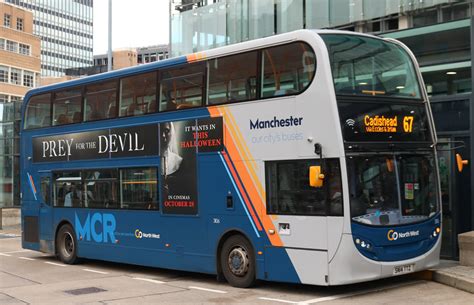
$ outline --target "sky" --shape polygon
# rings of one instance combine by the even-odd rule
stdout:
[[[168,44],[169,38],[169,0],[112,0],[112,49],[135,47],[144,47],[161,44]],[[108,49],[108,0],[94,0],[94,42],[93,51],[94,55],[106,54]]]

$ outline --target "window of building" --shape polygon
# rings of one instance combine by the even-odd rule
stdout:
[[[11,15],[5,13],[4,16],[4,20],[3,25],[6,27],[11,27]]]
[[[30,53],[30,46],[25,44],[20,43],[19,46],[19,53],[24,55],[28,55],[29,57]]]
[[[114,108],[116,107],[117,81],[113,80],[114,81],[110,81],[92,85],[86,86],[85,105],[84,109],[85,113],[85,121],[92,121],[116,117],[116,112]]]
[[[322,165],[322,170],[325,175],[324,183],[321,188],[314,188],[309,185],[309,166],[321,165],[319,160],[315,159],[307,160],[273,161],[265,163],[267,190],[267,213],[272,214],[295,215],[330,215],[339,216],[343,214],[341,177],[339,163],[338,159],[325,159]]]
[[[442,9],[443,22],[445,22],[457,20],[467,18],[469,15],[469,4],[460,4],[458,5],[453,5]]]
[[[7,83],[8,83],[8,78],[9,68],[6,66],[4,66],[0,65],[0,82]]]
[[[241,54],[208,60],[209,85],[208,88],[208,104],[212,105],[221,103],[242,101],[256,99],[256,93],[257,65],[258,53],[257,51]]]
[[[136,76],[121,79],[120,84],[119,116],[131,116],[156,112],[157,73],[153,72],[151,73],[143,74]]]
[[[21,18],[17,18],[17,22],[16,24],[17,30],[22,31],[24,30],[24,26],[23,19]]]
[[[51,107],[50,101],[51,101],[51,94],[44,94],[42,95],[33,96],[29,101],[26,110],[25,118],[24,123],[24,128],[27,129],[42,127],[46,127],[51,125],[50,111]]]
[[[161,76],[160,105],[159,110],[164,111],[178,109],[183,109],[200,106],[202,105],[203,90],[205,82],[204,79],[205,62],[194,63],[161,72]]]
[[[316,66],[316,57],[310,46],[304,43],[299,42],[266,49],[262,50],[263,56],[263,72],[262,89],[261,93],[262,97],[282,96],[284,95],[295,94],[304,90],[309,84],[314,77]]]
[[[82,97],[80,88],[76,88],[74,89],[70,89],[66,91],[61,91],[56,93],[53,103],[53,125],[61,125],[73,123],[77,123],[82,121],[82,115],[81,111]]]
[[[5,50],[6,42],[6,40],[2,38],[0,38],[0,50]]]
[[[7,51],[14,52],[18,53],[18,43],[13,41],[7,40],[6,43],[6,47]]]
[[[413,27],[419,27],[431,25],[436,24],[438,21],[438,11],[435,9],[430,10],[422,11],[413,15]]]
[[[10,83],[16,85],[20,85],[22,84],[21,79],[21,69],[11,68],[10,75]]]
[[[34,87],[34,80],[35,76],[33,72],[27,71],[23,71],[23,86],[30,87]]]
[[[0,103],[8,103],[9,101],[9,96],[4,94],[0,94]]]
[[[440,71],[424,72],[423,74],[423,78],[426,86],[427,92],[430,96],[453,95],[460,94],[467,94],[472,92],[471,68],[467,67],[468,68],[461,68],[444,70]]]

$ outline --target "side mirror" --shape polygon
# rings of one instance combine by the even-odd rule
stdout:
[[[309,183],[311,187],[319,188],[323,186],[324,182],[324,177],[326,176],[322,173],[321,172],[321,166],[310,166],[309,169]]]
[[[468,165],[469,161],[467,160],[463,160],[461,155],[460,154],[456,154],[456,159],[457,167],[459,172],[462,172],[464,165]]]

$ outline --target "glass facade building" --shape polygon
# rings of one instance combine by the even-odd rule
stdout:
[[[5,2],[17,5],[33,12],[33,20],[34,28],[33,33],[41,38],[41,74],[44,76],[60,76],[64,75],[67,68],[76,68],[91,65],[93,65],[93,0],[5,0]]]
[[[474,53],[474,0],[262,0],[170,0],[172,11],[170,22],[170,52],[172,57],[205,50],[221,46],[305,28],[310,29],[315,28],[340,29],[368,33],[398,39],[407,45],[417,57],[433,111],[439,143],[439,159],[444,223],[443,230],[442,256],[446,258],[458,258],[457,234],[474,229],[474,180],[472,174],[474,167],[474,110],[472,58]],[[461,172],[457,171],[455,159],[458,153],[471,164]]]

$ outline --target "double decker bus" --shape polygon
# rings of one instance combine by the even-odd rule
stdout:
[[[83,258],[215,274],[237,287],[249,287],[257,280],[263,280],[322,285],[338,285],[371,280],[418,271],[435,266],[439,262],[441,221],[439,184],[435,146],[436,136],[428,99],[414,55],[400,42],[351,32],[301,30],[175,58],[34,89],[25,96],[21,136],[22,247],[57,255],[63,263],[72,264]]]

